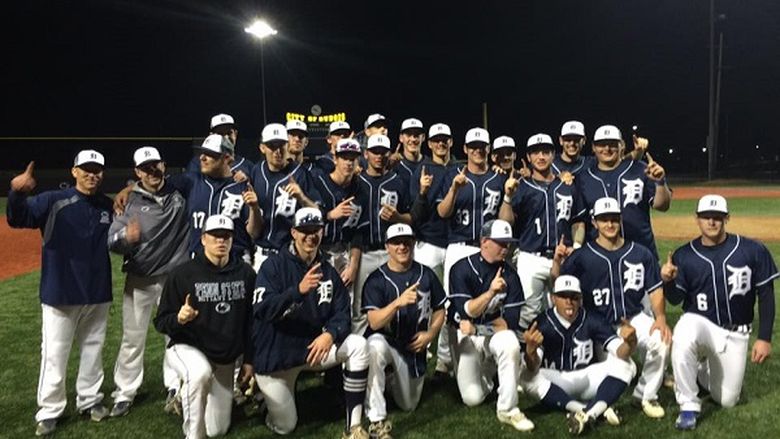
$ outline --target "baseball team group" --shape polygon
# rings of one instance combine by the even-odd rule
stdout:
[[[747,361],[763,364],[770,356],[775,308],[773,282],[779,274],[770,252],[760,242],[725,231],[731,213],[725,198],[716,194],[702,196],[689,220],[696,223],[701,234],[659,260],[649,210],[667,211],[673,199],[664,168],[648,153],[648,140],[634,134],[630,152],[619,127],[599,126],[589,140],[582,122],[565,121],[556,140],[548,134],[532,134],[524,145],[505,135],[493,139],[483,127],[467,130],[462,145],[443,122],[426,127],[416,118],[403,119],[395,145],[388,136],[388,118],[372,113],[357,134],[346,121],[330,123],[327,154],[309,158],[307,125],[298,119],[264,126],[259,146],[262,160],[255,165],[235,152],[238,128],[230,114],[213,116],[208,134],[183,172],[171,172],[158,149],[145,145],[132,153],[136,180],[111,199],[100,191],[106,159],[98,150],[81,150],[73,160],[73,187],[35,194],[34,162],[11,181],[6,217],[10,227],[39,229],[42,235],[41,304],[41,361],[37,392],[36,435],[50,435],[65,412],[67,362],[74,341],[80,350],[75,408],[93,421],[128,415],[143,379],[145,345],[150,322],[164,339],[163,381],[167,392],[165,411],[181,416],[183,434],[190,439],[227,434],[234,406],[253,403],[264,414],[267,427],[281,436],[297,428],[296,382],[301,372],[321,373],[335,403],[345,406],[344,438],[392,438],[388,399],[403,412],[417,409],[430,360],[438,379],[454,379],[464,405],[479,406],[495,390],[497,420],[525,433],[535,425],[517,406],[521,391],[550,409],[564,411],[567,430],[574,435],[623,421],[613,406],[629,386],[638,411],[653,419],[667,415],[657,396],[663,384],[672,385],[679,410],[674,426],[684,431],[696,428],[704,394],[726,409],[739,401]],[[112,296],[110,251],[123,256],[122,338],[113,370],[113,406],[104,403],[102,354]],[[667,322],[666,304],[682,305],[682,315],[672,329]],[[759,321],[756,340],[749,346],[756,301]],[[453,146],[465,152],[466,162],[455,162]]]

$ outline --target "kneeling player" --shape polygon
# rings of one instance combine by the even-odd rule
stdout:
[[[450,272],[450,294],[449,323],[458,328],[454,347],[458,388],[465,404],[469,406],[479,405],[493,389],[493,376],[498,375],[497,419],[521,431],[531,431],[535,426],[518,408],[517,380],[521,363],[520,346],[514,331],[519,329],[520,308],[524,303],[523,291],[517,273],[506,260],[509,244],[513,242],[511,226],[504,220],[492,220],[485,223],[481,229],[480,252],[462,259],[455,263]]]
[[[672,304],[682,303],[683,312],[674,329],[671,359],[675,378],[675,395],[681,411],[676,423],[677,429],[688,430],[695,428],[702,402],[698,396],[699,382],[709,390],[714,401],[726,408],[733,407],[739,399],[745,370],[749,336],[752,328],[754,303],[758,297],[759,323],[758,335],[750,355],[752,362],[762,364],[770,355],[775,309],[773,280],[780,276],[770,253],[764,245],[756,241],[726,232],[725,225],[729,218],[726,199],[719,195],[706,195],[698,201],[696,221],[701,232],[700,237],[677,249],[661,270],[665,294]]]
[[[254,293],[254,319],[253,338],[255,353],[256,382],[266,401],[268,410],[266,423],[271,430],[279,434],[289,434],[297,426],[297,412],[295,402],[295,383],[300,372],[306,370],[323,370],[344,364],[344,393],[346,409],[346,428],[343,438],[367,438],[368,434],[361,426],[362,413],[368,370],[368,352],[365,339],[361,336],[350,334],[350,299],[339,274],[319,253],[324,224],[320,210],[315,208],[302,208],[296,212],[292,231],[293,243],[267,259],[260,269]]]
[[[384,395],[386,378],[396,404],[403,410],[410,411],[416,409],[421,396],[426,368],[426,349],[439,332],[444,321],[444,303],[446,299],[443,289],[433,270],[414,261],[413,252],[415,245],[414,234],[411,227],[405,224],[394,224],[388,228],[385,246],[390,259],[370,275],[363,287],[363,310],[367,311],[369,327],[368,331],[369,367],[367,397],[367,415],[370,421],[369,432],[372,438],[389,439],[392,425],[387,419],[386,402]],[[388,365],[395,371],[391,377],[386,376],[385,369]]]
[[[205,221],[201,242],[204,249],[195,258],[176,268],[169,274],[163,290],[155,322],[156,329],[170,337],[169,347],[166,351],[166,359],[182,382],[181,392],[184,434],[188,438],[210,437],[225,434],[230,426],[234,383],[234,368],[236,360],[243,355],[244,359],[240,380],[243,385],[252,377],[250,332],[251,318],[251,299],[248,293],[255,281],[254,271],[237,256],[231,256],[234,225],[229,216],[213,215]]]
[[[526,346],[525,361],[528,368],[520,375],[521,385],[533,396],[549,407],[568,410],[567,420],[570,433],[579,434],[603,414],[610,424],[618,425],[620,420],[616,413],[609,407],[617,401],[635,374],[635,367],[630,357],[637,344],[636,331],[626,320],[620,327],[620,335],[616,335],[611,325],[599,316],[583,309],[579,280],[575,276],[563,275],[556,280],[552,297],[553,307],[537,317],[524,335]],[[598,343],[609,353],[605,361],[594,362],[594,343]]]

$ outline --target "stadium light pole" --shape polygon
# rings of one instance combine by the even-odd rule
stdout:
[[[267,125],[266,99],[264,65],[264,57],[263,50],[264,40],[277,34],[277,30],[270,26],[268,22],[263,19],[257,19],[244,29],[244,31],[259,40],[260,46],[261,87],[262,99],[263,126]]]

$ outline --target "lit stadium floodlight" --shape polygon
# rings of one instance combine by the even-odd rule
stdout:
[[[248,33],[252,35],[260,40],[262,40],[270,36],[276,35],[278,31],[270,26],[265,20],[261,19],[256,19],[252,24],[244,29],[246,33]]]

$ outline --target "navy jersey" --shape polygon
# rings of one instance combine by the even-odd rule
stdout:
[[[325,214],[333,209],[344,200],[352,196],[356,196],[358,188],[357,176],[353,177],[345,187],[337,184],[331,179],[330,174],[324,174],[317,172],[314,177],[314,185],[321,198],[321,207]],[[324,245],[350,241],[357,226],[362,212],[362,206],[357,203],[357,197],[350,204],[352,208],[352,213],[349,217],[345,217],[330,221],[323,215],[325,222],[325,226],[322,244]]]
[[[112,302],[111,269],[107,243],[108,231],[112,221],[112,200],[102,194],[86,195],[73,188],[44,192],[36,196],[29,197],[22,193],[11,190],[8,197],[7,210],[8,225],[15,228],[31,228],[40,229],[42,240],[41,275],[39,291],[41,303],[53,306],[94,304]],[[5,245],[14,246],[9,240]]]
[[[562,236],[570,246],[572,242],[571,229],[571,223],[583,209],[580,205],[580,199],[576,195],[576,188],[572,185],[566,185],[557,177],[548,184],[529,179],[521,179],[517,189],[512,198],[512,207],[515,217],[515,236],[519,237],[518,249],[527,252],[541,252],[554,249]]]
[[[293,224],[294,214],[300,207],[297,199],[289,195],[283,188],[290,183],[291,175],[306,196],[315,202],[320,199],[311,180],[311,174],[306,171],[303,164],[293,163],[287,165],[283,170],[277,172],[269,170],[268,163],[264,160],[253,167],[251,175],[251,181],[258,198],[264,221],[263,231],[260,237],[255,242],[259,247],[279,249],[291,241],[290,230]]]
[[[553,307],[536,317],[537,328],[542,334],[544,338],[541,348],[542,367],[562,371],[571,371],[585,368],[596,361],[594,343],[601,346],[605,353],[607,349],[607,345],[614,341],[621,341],[612,326],[599,315],[580,308],[576,318],[566,327]]]
[[[679,269],[675,280],[676,288],[684,293],[683,311],[700,314],[719,326],[743,325],[752,323],[757,289],[772,282],[779,274],[771,255],[763,244],[741,236],[729,234],[723,243],[713,246],[702,246],[700,239],[694,240],[676,250],[673,256],[673,262]]]
[[[629,319],[643,310],[642,298],[662,286],[658,262],[654,255],[644,246],[627,240],[621,248],[611,251],[605,249],[593,241],[574,251],[564,262],[561,268],[561,274],[573,275],[580,280],[585,309],[595,311],[613,324],[617,324],[624,317]]]
[[[238,155],[234,155],[234,160],[231,166],[231,170],[233,173],[241,171],[249,178],[251,170],[254,165],[251,161],[243,157]],[[200,173],[200,155],[196,154],[191,160],[188,164],[186,168],[186,172],[193,173]]]
[[[456,327],[462,319],[471,321],[477,325],[487,325],[499,317],[503,317],[510,329],[515,330],[519,329],[519,320],[521,307],[525,302],[523,289],[516,271],[509,262],[490,264],[483,259],[479,252],[455,263],[450,272],[450,292],[448,298],[451,302],[448,315],[448,322]],[[465,311],[466,302],[477,297],[487,291],[499,267],[503,267],[502,276],[507,284],[504,292],[495,295],[481,316],[471,317]]]
[[[590,212],[598,198],[609,197],[616,199],[621,207],[622,218],[621,229],[622,236],[627,239],[639,243],[651,250],[657,259],[657,251],[650,219],[650,209],[653,203],[656,189],[655,182],[647,178],[645,171],[647,164],[643,162],[630,160],[623,160],[615,169],[608,171],[599,170],[595,165],[579,174],[575,180],[579,195],[582,199],[584,207]],[[590,221],[586,221],[587,235],[589,239],[596,239],[597,232]]]
[[[249,207],[243,202],[243,193],[248,187],[248,180],[240,183],[234,181],[232,177],[220,178],[213,178],[200,173],[184,173],[169,177],[167,181],[187,199],[187,206],[191,220],[189,252],[196,253],[202,250],[201,238],[203,225],[209,216],[220,214],[230,217],[234,221],[235,225],[232,248],[232,254],[240,255],[247,251],[252,252],[254,245],[246,227],[249,217]]]
[[[491,171],[479,175],[466,171],[467,183],[458,190],[455,198],[453,214],[447,219],[448,231],[448,243],[467,242],[478,242],[481,228],[484,223],[497,218],[499,208],[502,201],[504,184],[506,177]],[[445,176],[444,183],[437,197],[437,203],[444,199],[460,169],[456,167],[452,167]]]
[[[407,187],[409,187],[414,175],[415,175],[423,162],[426,158],[421,156],[422,158],[421,160],[416,162],[409,160],[404,157],[395,166],[394,170],[399,176],[403,180]],[[411,195],[412,199],[416,196],[416,192]],[[418,184],[419,182],[419,174],[418,176]]]
[[[388,325],[378,331],[374,331],[369,327],[366,333],[366,338],[374,333],[379,333],[385,336],[389,344],[398,350],[402,355],[413,378],[424,376],[426,369],[426,352],[413,353],[406,348],[413,340],[416,333],[429,330],[433,311],[443,309],[446,299],[442,285],[431,269],[414,261],[409,270],[402,272],[393,272],[386,263],[370,274],[364,284],[362,294],[362,311],[366,313],[371,310],[377,310],[385,307],[394,301],[410,286],[419,282],[416,305],[405,306],[396,313]]]
[[[350,297],[341,280],[339,273],[325,260],[318,256],[312,264],[321,263],[320,271],[323,275],[318,288],[304,295],[299,293],[299,283],[310,269],[291,249],[285,247],[277,254],[271,255],[262,266],[257,276],[254,293],[254,321],[252,338],[255,352],[254,365],[255,373],[266,374],[303,365],[309,352],[308,345],[326,330],[331,334],[336,345],[341,344],[350,332]]]
[[[436,164],[431,159],[426,157],[423,161],[417,168],[410,181],[410,197],[413,199],[417,197],[419,193],[420,187],[419,183],[422,172],[422,168],[425,167],[426,172],[433,177],[431,186],[426,194],[426,198],[429,205],[434,205],[445,183],[446,175],[451,168],[457,168],[453,161],[446,165]],[[447,222],[439,216],[437,210],[432,208],[427,218],[421,218],[415,229],[417,240],[435,245],[439,247],[446,247],[448,242],[447,235]],[[446,194],[447,187],[443,191]]]
[[[598,162],[593,156],[580,155],[574,162],[567,162],[562,159],[560,155],[556,155],[554,159],[553,158],[552,169],[554,174],[558,175],[564,172],[568,172],[575,176],[579,175],[581,172],[586,170]]]
[[[356,200],[358,205],[363,206],[357,232],[363,236],[363,243],[370,249],[384,249],[385,233],[391,223],[381,219],[380,214],[383,204],[390,205],[396,208],[399,213],[408,213],[410,204],[409,195],[409,188],[396,173],[392,171],[377,177],[368,175],[364,170],[358,177],[358,194]]]
[[[308,169],[313,172],[318,172],[324,174],[329,174],[335,170],[335,162],[331,155],[328,154],[326,155],[319,156],[310,162]]]

